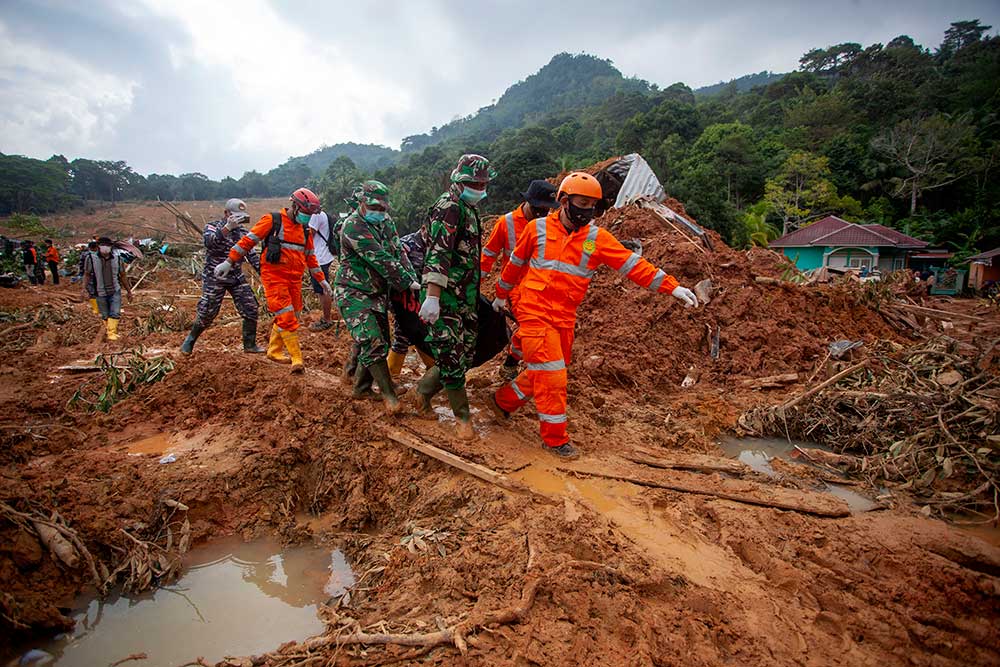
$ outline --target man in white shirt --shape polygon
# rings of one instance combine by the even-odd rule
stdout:
[[[327,212],[322,211],[311,216],[309,227],[312,231],[313,237],[313,242],[316,258],[325,277],[329,280],[330,267],[339,244],[339,241],[331,231]],[[320,331],[330,328],[334,323],[331,316],[332,308],[332,298],[325,294],[320,284],[315,279],[310,277],[312,288],[319,298],[323,312],[322,319],[310,326],[311,330]]]

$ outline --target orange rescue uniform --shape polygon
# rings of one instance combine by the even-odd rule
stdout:
[[[295,331],[299,328],[298,315],[302,308],[302,273],[307,268],[318,283],[326,280],[315,256],[312,236],[306,231],[308,226],[296,222],[289,217],[286,207],[280,213],[282,227],[277,233],[281,248],[280,262],[276,264],[266,261],[266,252],[261,252],[260,277],[264,288],[268,311],[274,315],[277,327],[283,331]],[[272,214],[265,214],[253,227],[250,232],[231,248],[228,258],[231,263],[239,261],[272,231]]]
[[[50,262],[60,263],[61,259],[59,253],[55,246],[50,246],[46,251],[45,259]]]
[[[658,293],[670,293],[679,285],[675,279],[625,247],[608,231],[592,223],[574,232],[567,231],[560,220],[559,210],[554,210],[547,217],[528,222],[498,282],[496,295],[506,299],[517,284],[521,293],[518,308],[519,332],[526,368],[515,380],[503,386],[495,395],[498,405],[507,412],[513,412],[533,397],[539,417],[541,436],[546,446],[557,447],[568,442],[566,406],[567,368],[570,361],[577,310],[585,296],[594,272],[602,265],[607,265],[640,286]]]
[[[501,269],[505,268],[514,249],[518,238],[529,222],[524,213],[522,205],[512,211],[499,218],[482,250],[481,261],[481,273],[486,276],[493,268],[495,263],[499,258],[501,265]],[[509,354],[519,360],[523,359],[519,334],[519,330],[514,332],[509,348]],[[515,285],[508,295],[508,301],[511,312],[518,318],[517,307],[520,297],[520,291],[519,286]]]

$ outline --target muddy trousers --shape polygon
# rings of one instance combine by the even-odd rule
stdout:
[[[570,441],[567,430],[567,369],[570,359],[574,333],[573,328],[561,328],[536,322],[522,323],[519,333],[526,369],[514,380],[500,388],[495,395],[496,402],[505,411],[511,413],[523,406],[530,399],[534,399],[539,421],[541,438],[546,446],[557,447]]]
[[[334,299],[338,310],[353,340],[359,347],[358,362],[364,367],[368,367],[386,359],[389,349],[389,335],[388,301],[385,295],[373,295],[354,289],[337,286],[334,291]]]
[[[217,316],[220,310],[224,298],[227,293],[232,297],[235,308],[241,318],[256,322],[258,318],[259,305],[250,286],[242,275],[235,279],[219,279],[212,275],[204,275],[202,293],[197,305],[197,320],[204,328],[208,328]]]
[[[97,295],[96,298],[98,309],[102,320],[113,319],[120,319],[121,297],[121,292],[119,291],[107,296]]]
[[[31,285],[36,285],[38,284],[35,272],[35,264],[25,264],[24,267],[29,281]]]
[[[53,261],[49,261],[48,264],[49,269],[52,275],[53,283],[54,285],[58,285],[59,281],[58,264]]]
[[[303,309],[302,288],[302,277],[301,272],[297,273],[271,268],[271,265],[262,263],[261,280],[264,287],[267,309],[274,317],[275,323],[281,331],[296,331],[299,327],[298,314]]]

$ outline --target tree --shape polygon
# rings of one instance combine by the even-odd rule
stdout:
[[[767,218],[769,211],[769,205],[765,202],[761,202],[744,212],[743,218],[744,232],[750,244],[756,246],[767,247],[769,243],[779,237],[779,231],[775,226],[767,222]]]
[[[982,162],[976,155],[978,147],[974,129],[967,114],[953,119],[945,114],[936,114],[912,120],[905,120],[871,140],[872,147],[881,154],[885,155],[904,176],[890,178],[892,196],[910,199],[910,215],[915,214],[918,199],[927,191],[943,187],[955,182],[977,170]]]
[[[966,46],[981,41],[984,33],[993,27],[981,25],[979,19],[952,22],[949,28],[945,33],[945,38],[939,48],[938,56],[943,59],[947,59]]]
[[[782,234],[787,234],[802,220],[817,210],[824,210],[837,204],[837,190],[829,180],[830,173],[828,158],[800,151],[792,154],[786,159],[779,172],[765,183],[765,200],[782,219],[783,223]]]
[[[317,190],[327,212],[332,213],[345,208],[344,200],[350,196],[354,188],[364,179],[364,175],[358,170],[354,162],[346,156],[341,156],[334,160],[328,167],[316,185]]]
[[[719,177],[726,196],[726,201],[737,210],[741,210],[748,190],[757,190],[750,197],[759,196],[763,181],[762,161],[750,127],[741,123],[737,123],[714,124],[706,127],[691,149],[690,159],[697,163],[708,165]]]

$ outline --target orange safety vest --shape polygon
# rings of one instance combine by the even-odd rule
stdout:
[[[497,219],[496,223],[487,241],[482,250],[481,263],[481,272],[485,274],[490,272],[499,257],[502,269],[515,247],[517,238],[527,225],[529,221],[523,213],[523,206],[518,206],[515,210]]]
[[[287,215],[287,208],[280,211],[281,225],[276,233],[281,251],[280,262],[276,265],[266,261],[266,253],[261,252],[261,275],[270,270],[279,270],[283,273],[300,274],[308,267],[312,275],[319,282],[325,279],[315,256],[312,235],[306,232],[307,226],[294,221]],[[266,214],[255,224],[248,234],[240,239],[231,249],[228,256],[231,263],[239,261],[272,231],[272,214]]]
[[[52,246],[47,249],[46,254],[46,260],[51,262],[60,263],[60,256],[55,246]]]
[[[607,265],[640,286],[659,293],[671,293],[678,285],[676,279],[655,267],[638,254],[627,249],[608,231],[592,223],[574,232],[567,231],[559,219],[559,210],[554,210],[546,217],[529,222],[518,239],[515,249],[501,275],[496,291],[498,297],[507,298],[515,285],[519,285],[521,294],[518,306],[518,316],[521,321],[532,319],[561,328],[574,326],[578,307],[582,303],[593,275],[600,266]]]

